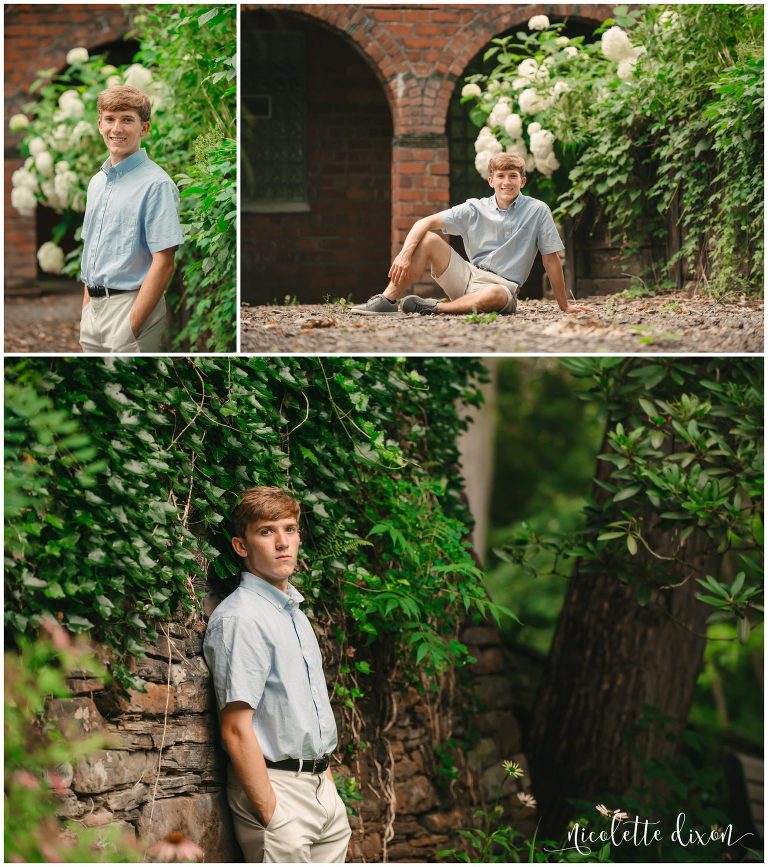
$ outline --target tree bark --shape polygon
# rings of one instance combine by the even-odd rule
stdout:
[[[651,758],[662,760],[674,754],[675,746],[658,726],[634,728],[649,705],[671,718],[673,730],[678,731],[686,724],[703,655],[708,607],[695,598],[700,589],[694,578],[717,573],[720,558],[711,539],[696,530],[681,549],[675,534],[661,534],[656,516],[649,512],[645,517],[643,535],[657,555],[670,556],[673,552],[686,563],[673,565],[679,586],[654,589],[647,605],[637,603],[637,586],[623,584],[616,575],[621,563],[588,564],[580,562],[569,584],[534,715],[528,749],[544,835],[559,835],[577,811],[566,802],[570,798],[593,800],[613,795],[620,800],[609,807],[621,808],[621,795],[642,781],[642,763]],[[664,562],[641,548],[631,560],[653,584]],[[594,496],[599,502],[606,494],[597,487]]]

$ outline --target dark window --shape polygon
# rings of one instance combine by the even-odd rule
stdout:
[[[301,32],[250,29],[246,26],[244,35],[246,63],[243,72],[241,87],[242,195],[241,199],[243,210],[257,212],[308,210],[305,38]]]

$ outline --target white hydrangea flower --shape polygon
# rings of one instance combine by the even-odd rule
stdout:
[[[71,141],[73,145],[76,145],[86,137],[95,135],[96,131],[96,127],[88,121],[82,120],[76,124],[71,133]]]
[[[492,155],[501,151],[502,147],[500,143],[496,138],[488,127],[483,127],[481,130],[475,143],[475,147],[476,153],[488,152]]]
[[[549,169],[553,171],[557,171],[560,167],[560,164],[556,157],[554,151],[551,151],[549,155],[546,157],[545,162]]]
[[[529,137],[540,131],[542,129],[542,125],[538,122],[532,122],[527,126],[527,130]]]
[[[564,36],[560,36],[554,41],[558,45],[567,45],[570,43],[570,39],[568,37]]]
[[[21,216],[26,217],[30,217],[34,215],[37,207],[37,200],[33,192],[26,185],[12,188],[11,195],[11,203]]]
[[[71,135],[72,131],[71,127],[65,123],[60,123],[55,129],[52,134],[51,141],[52,145],[57,149],[61,151],[67,150],[71,147],[72,141]]]
[[[117,72],[117,68],[111,64],[107,64],[101,68],[101,72],[102,76],[107,77],[113,75]]]
[[[601,48],[604,55],[607,59],[619,62],[627,57],[631,56],[632,48],[628,35],[621,27],[614,25],[602,34],[601,41]]]
[[[60,201],[66,203],[69,198],[72,191],[78,186],[79,182],[77,174],[70,170],[66,170],[60,173],[57,173],[54,179],[54,190]]]
[[[12,188],[25,188],[33,192],[35,192],[38,188],[38,184],[36,176],[25,167],[12,172]]]
[[[151,71],[147,69],[140,64],[132,64],[126,71],[124,80],[126,85],[135,87],[143,92],[150,85],[153,79]]]
[[[571,58],[576,57],[579,53],[579,49],[575,46],[568,46],[563,49],[566,56],[571,57]]]
[[[517,72],[517,76],[527,81],[532,81],[536,79],[539,71],[539,66],[537,62],[534,58],[527,58],[518,65]]]
[[[34,157],[30,156],[24,161],[23,168],[30,171],[34,165]]]
[[[492,128],[503,124],[506,119],[511,113],[511,108],[509,98],[505,97],[501,97],[494,107],[487,121],[488,126]]]
[[[33,157],[47,149],[46,145],[41,137],[33,137],[28,143],[28,148],[30,153]]]
[[[528,26],[530,30],[538,31],[546,29],[550,26],[550,21],[546,15],[536,15],[531,18],[528,23]]]
[[[663,11],[658,20],[658,23],[663,26],[673,27],[679,22],[679,14],[673,10],[668,10]]]
[[[53,158],[48,151],[42,151],[35,156],[35,165],[37,169],[44,177],[52,177],[54,163]]]
[[[519,94],[518,99],[520,110],[525,114],[535,114],[545,110],[550,107],[551,101],[547,99],[537,92],[535,88],[527,88]]]
[[[553,174],[553,170],[549,166],[547,162],[547,158],[542,159],[537,156],[534,156],[534,161],[535,169],[545,177],[549,177]]]
[[[553,99],[556,100],[563,94],[567,92],[571,89],[569,84],[563,80],[559,80],[555,82],[555,84],[552,93]]]
[[[550,130],[542,129],[530,136],[530,150],[539,160],[545,160],[552,151],[554,142],[554,135]]]
[[[620,79],[625,82],[630,82],[633,78],[637,61],[637,57],[629,57],[621,60],[618,65],[617,70],[617,74]]]
[[[57,175],[69,171],[70,165],[66,160],[62,160],[56,163],[55,170],[54,174]]]
[[[70,204],[70,208],[74,211],[80,213],[84,213],[86,204],[85,197],[81,191],[77,191],[73,196]]]
[[[112,75],[107,78],[106,85],[108,88],[122,85],[123,83],[121,76],[117,75]]]
[[[18,113],[13,115],[12,115],[9,121],[9,127],[12,132],[19,132],[29,127],[29,118],[24,114]]]
[[[497,92],[501,88],[501,84],[498,80],[494,80],[489,82],[487,86],[487,91],[492,94]]]
[[[39,249],[37,253],[37,259],[43,271],[56,274],[60,273],[64,270],[65,259],[63,250],[52,241],[46,241]]]
[[[506,147],[506,153],[518,156],[524,159],[529,155],[524,140],[521,138],[516,138]]]
[[[529,174],[535,171],[536,167],[535,157],[529,152],[525,158],[526,173]]]
[[[523,127],[522,120],[518,114],[513,113],[508,116],[504,122],[504,126],[505,130],[511,139],[522,139]]]
[[[76,47],[69,51],[66,56],[66,61],[68,65],[84,64],[88,62],[89,56],[87,48],[83,47]]]
[[[481,88],[475,83],[470,83],[465,85],[462,89],[461,94],[462,97],[480,97],[482,93]]]
[[[489,174],[489,163],[493,154],[488,151],[482,151],[477,154],[475,161],[475,168],[482,177],[487,178]]]
[[[41,190],[45,204],[54,209],[59,210],[63,209],[66,203],[62,202],[55,188],[54,182],[52,179],[41,182]]]

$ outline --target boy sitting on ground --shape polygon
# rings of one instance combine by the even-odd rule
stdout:
[[[495,194],[485,199],[469,199],[463,204],[418,220],[407,235],[403,248],[394,261],[389,272],[390,281],[382,294],[375,295],[363,304],[350,308],[353,314],[374,315],[398,312],[398,300],[422,274],[429,262],[432,276],[450,300],[440,301],[408,294],[402,301],[402,312],[424,314],[460,314],[497,311],[504,314],[516,312],[518,290],[530,273],[537,251],[542,254],[543,263],[559,307],[566,313],[586,312],[587,306],[569,303],[566,296],[564,276],[559,253],[564,249],[549,208],[544,202],[521,194],[526,182],[525,162],[519,156],[498,153],[490,159],[488,181]],[[469,261],[464,260],[436,231],[462,237]]]

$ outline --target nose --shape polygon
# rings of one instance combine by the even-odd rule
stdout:
[[[287,534],[278,532],[275,537],[275,545],[278,550],[283,550],[287,548],[289,544]]]

